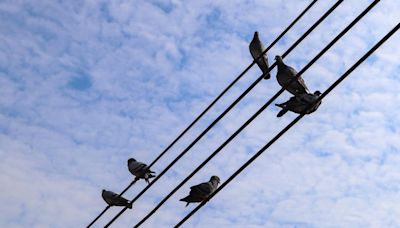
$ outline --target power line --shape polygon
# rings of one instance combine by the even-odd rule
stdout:
[[[160,178],[183,156],[185,155],[188,150],[192,147],[221,119],[245,96],[261,81],[264,75],[264,74],[251,84],[249,88],[248,88],[219,116],[192,142],[189,146],[170,163],[157,177],[138,194],[131,202],[135,202],[142,195]],[[322,17],[293,44],[282,56],[282,58],[285,58],[303,39],[310,33],[331,13],[344,1],[342,0],[338,0]],[[127,210],[127,207],[125,207],[104,227],[107,227],[113,223],[117,218]],[[268,73],[276,66],[276,62],[269,68]]]
[[[313,0],[291,23],[269,46],[263,51],[261,55],[256,58],[244,71],[225,88],[212,102],[190,125],[184,130],[180,133],[176,139],[165,148],[149,166],[150,169],[169,149],[188,131],[218,100],[238,81],[239,81],[241,77],[245,75],[245,74],[256,62],[259,59],[287,33],[301,18],[318,0]],[[111,207],[109,205],[87,226],[88,228],[92,225]],[[136,181],[132,181],[119,195],[120,196],[128,190]]]
[[[212,198],[220,191],[242,171],[249,165],[274,143],[293,126],[305,115],[301,114],[296,118],[289,124],[271,140],[243,165],[226,181],[212,194],[210,196],[207,200],[202,202],[176,225],[175,224],[175,228],[180,226],[196,212],[202,207]],[[348,70],[337,80],[317,99],[316,103],[320,101],[345,79],[349,76],[352,71],[353,71],[374,52],[395,33],[400,27],[400,23],[399,23],[387,34],[377,43],[363,56]],[[311,104],[307,109],[312,106]]]
[[[158,209],[160,207],[181,187],[192,177],[199,171],[231,141],[245,128],[260,114],[286,89],[283,88],[277,93],[269,100],[251,117],[234,133],[204,161],[190,174],[179,184],[150,212],[138,223],[134,227],[138,227],[142,224],[155,213]],[[359,15],[341,32],[319,53],[302,69],[298,73],[296,78],[294,78],[287,83],[284,87],[288,86],[295,80],[299,77],[307,70],[331,47],[344,35],[364,16],[379,2],[379,0],[375,0]]]
[[[289,31],[291,27],[293,27],[302,16],[319,0],[313,0],[292,22],[267,48],[262,52],[262,54],[257,57],[240,75],[225,88],[221,94],[217,96],[211,104],[192,122],[174,141],[149,165],[149,169],[150,168],[177,142],[198,120],[223,96],[242,76],[244,76],[246,73],[256,62],[258,60],[271,48]]]
[[[252,63],[222,91],[206,109],[198,116],[196,118],[193,122],[174,139],[157,157],[154,161],[150,163],[149,168],[151,168],[161,157],[165,155],[170,148],[188,131],[222,96],[241,78],[246,74],[246,73],[256,62],[259,59],[270,49],[298,22],[304,15],[318,0],[313,0],[292,22],[262,53],[261,55],[254,59]],[[87,227],[89,228],[92,225],[111,207],[107,206]],[[136,181],[132,181],[119,195],[120,196],[128,190],[131,186],[135,184]]]

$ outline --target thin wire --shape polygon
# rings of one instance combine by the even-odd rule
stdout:
[[[289,31],[291,27],[293,27],[302,16],[319,0],[315,0],[310,3],[286,29],[267,47],[245,70],[229,85],[224,90],[198,117],[173,141],[152,163],[148,166],[150,167],[156,163],[177,141],[199,120],[223,95],[252,67],[256,62],[256,60],[258,60],[271,48]]]
[[[234,133],[204,161],[190,174],[178,185],[150,212],[138,223],[133,227],[138,227],[142,224],[156,212],[170,197],[192,177],[199,171],[230,142],[260,114],[283,92],[285,87],[289,85],[295,80],[299,77],[307,70],[331,47],[344,35],[364,16],[379,2],[379,0],[375,0],[340,33],[336,37],[299,72],[295,78],[286,83],[282,89],[262,106],[255,114],[251,117]]]
[[[207,200],[202,202],[176,225],[175,224],[175,228],[179,227],[197,211],[202,207],[212,198],[220,191],[233,179],[257,158],[284,134],[304,116],[304,114],[301,114],[296,118],[289,124],[270,141],[262,148],[250,159],[242,166],[226,181],[213,193],[210,196]],[[345,79],[349,76],[352,71],[353,71],[374,52],[388,39],[400,28],[400,23],[398,23],[391,31],[376,44],[362,57],[348,70],[337,80],[317,99],[316,103],[320,101]]]
[[[279,41],[302,17],[318,0],[313,0],[291,23],[261,54],[234,80],[216,97],[213,101],[195,120],[183,131],[181,133],[176,139],[165,148],[149,166],[149,170],[177,141],[178,141],[205,113],[238,81],[256,62],[256,60],[260,59],[263,55]],[[106,207],[87,227],[89,228],[92,225],[110,208]],[[132,182],[120,195],[120,196],[132,186]]]
[[[138,194],[131,202],[134,203],[142,195],[160,178],[182,157],[185,155],[188,150],[192,147],[221,119],[245,96],[263,79],[264,73],[244,92],[219,116],[192,142],[189,146],[170,163],[157,177]],[[339,0],[308,30],[282,55],[282,58],[285,58],[304,38],[310,33],[332,12],[343,2],[343,0]],[[125,207],[104,227],[107,227],[113,223],[117,218],[127,210],[127,207]],[[269,68],[268,73],[276,66],[276,62]]]
[[[105,213],[111,206],[107,205],[109,206],[106,206],[104,210],[86,227],[90,227],[92,225]]]

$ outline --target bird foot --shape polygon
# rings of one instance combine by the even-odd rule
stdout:
[[[270,77],[271,77],[269,73],[262,78],[266,80],[270,79]]]

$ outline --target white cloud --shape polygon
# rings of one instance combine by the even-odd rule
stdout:
[[[0,198],[0,227],[74,227],[86,225],[105,205],[100,196],[101,188],[119,192],[133,179],[126,169],[126,161],[130,156],[149,163],[206,107],[219,92],[251,62],[247,46],[255,30],[259,31],[264,42],[271,42],[310,1],[245,1],[232,3],[224,1],[120,1],[53,2],[3,1],[0,5],[0,180],[4,194]],[[400,104],[398,72],[399,35],[395,35],[367,61],[325,99],[317,112],[303,119],[225,189],[188,221],[188,226],[203,227],[361,227],[390,227],[399,224],[399,127],[400,118],[396,114]],[[159,181],[137,201],[133,210],[124,214],[115,226],[132,226],[195,167],[214,150],[249,117],[279,88],[273,79],[262,82]],[[219,175],[223,181],[296,115],[288,114],[280,119],[276,119],[277,108],[270,107],[183,187],[146,223],[146,227],[172,226],[193,207],[186,208],[178,199],[189,192],[189,186],[205,181],[212,175]],[[393,0],[383,1],[303,75],[311,90],[324,90],[358,58],[399,21],[400,2]],[[371,2],[346,1],[286,58],[287,63],[299,70],[325,45]],[[252,70],[164,157],[153,167],[157,174],[179,153],[261,73],[257,68]],[[269,53],[270,60],[277,54],[282,54],[334,1],[319,1],[310,11]],[[146,184],[140,183],[127,192],[127,198],[133,198]],[[112,209],[98,223],[99,228],[120,210]],[[277,99],[278,103],[288,98],[286,94]]]

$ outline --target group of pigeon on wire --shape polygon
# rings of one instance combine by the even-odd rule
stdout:
[[[187,203],[186,206],[190,203],[197,202],[201,202],[207,198],[211,194],[216,190],[220,180],[218,176],[212,176],[209,182],[202,183],[198,185],[192,186],[189,195],[180,200]],[[146,164],[139,162],[132,158],[128,159],[128,170],[135,176],[135,180],[144,179],[149,184],[149,179],[155,177],[154,172],[150,170]],[[102,197],[106,203],[110,206],[117,206],[126,207],[132,210],[132,203],[123,197],[111,191],[103,190],[102,191]]]
[[[278,68],[276,77],[279,84],[281,86],[293,95],[289,100],[281,104],[274,104],[282,109],[277,115],[279,118],[289,111],[300,114],[309,114],[317,110],[322,101],[315,103],[321,94],[318,90],[313,93],[310,93],[304,81],[300,76],[296,78],[297,72],[294,68],[287,65],[282,60],[281,56],[277,55],[275,58]],[[179,200],[187,203],[187,207],[190,203],[201,202],[205,200],[217,189],[220,179],[218,176],[212,176],[209,181],[190,187],[189,195]],[[249,49],[253,58],[265,76],[264,79],[270,79],[268,59],[266,52],[263,54],[265,48],[260,39],[258,32],[255,32],[252,41],[250,42]],[[150,169],[146,164],[139,162],[132,158],[128,159],[128,169],[135,177],[135,181],[143,179],[149,184],[149,179],[155,177],[155,172],[150,170]],[[117,194],[111,191],[103,190],[102,193],[102,197],[109,206],[118,206],[132,208],[132,202]]]
[[[321,94],[318,90],[313,93],[310,93],[302,77],[297,77],[297,80],[292,80],[297,76],[297,72],[294,68],[287,65],[282,60],[281,56],[277,55],[275,58],[278,68],[276,77],[279,84],[281,86],[289,92],[294,95],[287,101],[281,104],[277,104],[275,105],[283,109],[277,114],[277,118],[283,116],[287,111],[291,111],[300,114],[309,114],[317,110],[321,102],[319,102],[307,109],[306,108],[310,105],[316,101]],[[258,32],[255,32],[254,36],[249,46],[250,52],[253,58],[265,76],[264,75],[264,79],[268,79],[270,78],[268,61],[267,54],[262,55],[265,49],[262,43],[259,38]],[[257,59],[261,55],[263,56]]]

